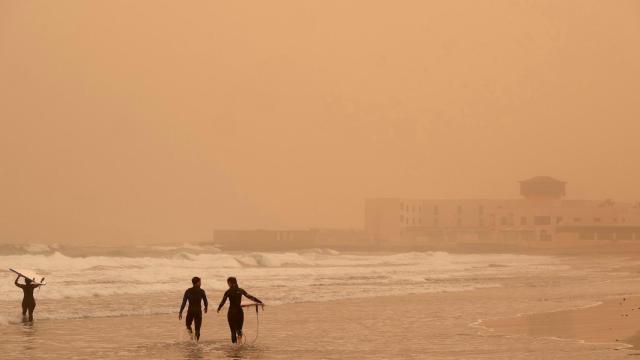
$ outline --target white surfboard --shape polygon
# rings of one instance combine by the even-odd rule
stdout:
[[[10,268],[9,269],[9,270],[18,275],[25,278],[32,280],[33,284],[38,285],[47,285],[44,282],[45,277],[41,277],[37,274],[29,271],[24,270],[26,271]],[[36,280],[39,278],[41,280]]]

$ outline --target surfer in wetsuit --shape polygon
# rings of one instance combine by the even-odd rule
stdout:
[[[200,288],[201,286],[201,279],[198,277],[193,277],[192,280],[193,287],[186,290],[184,295],[179,314],[179,320],[181,320],[183,311],[188,300],[189,303],[186,319],[186,326],[189,332],[193,333],[191,326],[194,321],[195,323],[195,335],[197,341],[200,337],[200,330],[202,322],[202,315],[201,302],[204,302],[204,312],[207,313],[208,307],[208,301],[204,290]]]
[[[242,330],[244,319],[244,313],[241,304],[242,295],[259,304],[263,304],[263,302],[255,297],[249,294],[243,289],[239,287],[235,277],[229,277],[227,281],[229,288],[224,294],[223,298],[220,303],[217,312],[219,312],[224,305],[227,299],[229,299],[230,304],[227,316],[231,334],[232,343],[242,342]]]
[[[21,284],[17,281],[21,278],[20,274],[16,279],[14,283],[15,285],[23,290],[24,295],[22,303],[22,310],[23,320],[27,319],[27,311],[28,313],[28,321],[33,321],[33,314],[36,304],[34,296],[34,289],[42,285],[38,284],[32,284],[33,281],[31,279],[25,278],[25,284]]]

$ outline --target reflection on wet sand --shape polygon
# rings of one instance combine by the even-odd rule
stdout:
[[[24,336],[23,341],[23,346],[24,354],[27,356],[32,352],[38,348],[38,347],[33,340],[36,340],[37,330],[36,332],[37,327],[34,325],[33,321],[23,321],[22,331]]]
[[[177,345],[184,360],[195,360],[217,358],[222,358],[235,360],[248,359],[259,359],[263,358],[263,350],[261,347],[252,345],[240,345],[242,346],[218,342],[204,341],[199,343],[189,342],[178,343]]]
[[[184,355],[184,359],[187,360],[199,360],[204,358],[203,353],[202,347],[198,344],[192,343],[187,343],[183,344],[180,344],[180,346]]]
[[[225,358],[233,360],[248,359],[248,358],[255,359],[262,359],[262,352],[260,346],[248,345],[228,345],[224,350]]]
[[[225,358],[234,360],[238,360],[243,359],[245,358],[244,353],[244,352],[241,346],[231,346],[224,350],[225,356]]]

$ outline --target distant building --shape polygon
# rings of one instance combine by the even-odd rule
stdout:
[[[213,240],[215,244],[226,250],[241,250],[274,251],[297,249],[320,248],[346,249],[357,248],[367,245],[367,238],[363,230],[342,229],[310,228],[312,229],[290,230],[266,230],[262,229],[244,230],[215,230]]]
[[[520,193],[525,199],[532,200],[558,200],[565,196],[566,190],[566,182],[561,181],[547,176],[538,176],[520,182]]]
[[[451,242],[503,242],[573,240],[640,240],[640,204],[619,203],[608,200],[564,200],[566,183],[549,177],[539,176],[519,182],[522,199],[421,199],[381,198],[365,200],[365,231],[373,243],[381,245],[408,244],[423,245]]]

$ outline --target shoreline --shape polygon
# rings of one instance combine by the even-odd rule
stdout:
[[[553,358],[589,360],[619,359],[633,340],[633,320],[640,319],[640,296],[624,303],[632,315],[618,338],[632,340],[613,343],[606,337],[584,336],[574,329],[593,323],[590,316],[577,317],[572,314],[587,311],[602,312],[599,300],[609,297],[611,311],[616,312],[613,300],[628,293],[640,294],[640,282],[636,280],[640,265],[637,260],[615,257],[597,263],[595,256],[578,257],[562,257],[552,261],[516,257],[507,259],[519,265],[510,270],[481,257],[480,267],[471,264],[471,274],[449,278],[451,272],[444,271],[447,286],[440,286],[438,265],[419,273],[421,286],[416,287],[411,279],[389,292],[365,282],[354,293],[351,283],[338,283],[328,290],[305,285],[282,288],[275,288],[255,295],[268,294],[266,311],[259,313],[260,339],[244,358],[274,360],[295,358],[316,359],[378,359],[383,358],[496,360]],[[183,322],[176,318],[182,294],[171,285],[171,290],[138,294],[93,295],[89,297],[43,299],[38,306],[34,324],[11,323],[0,327],[0,337],[6,340],[3,346],[10,358],[36,360],[92,357],[98,359],[142,358],[173,359],[196,358],[224,358],[231,348],[226,313],[216,314],[214,307],[222,289],[206,288],[211,301],[209,314],[204,315],[201,342],[196,345],[189,341]],[[254,310],[245,310],[245,331],[250,341],[257,333],[257,319]],[[18,295],[13,302],[0,302],[0,309],[8,314],[19,314]],[[257,268],[246,272],[247,277],[257,272],[279,277],[280,271]],[[476,287],[463,290],[467,284],[499,284],[495,287]],[[33,346],[28,356],[23,356],[25,340]],[[339,268],[327,274],[340,278],[345,277]],[[543,317],[531,331],[529,319]],[[89,316],[68,319],[69,314]],[[368,268],[363,268],[354,274],[368,273]],[[407,271],[401,266],[390,271]],[[609,319],[595,324],[601,325],[613,321]]]
[[[402,358],[425,358],[420,356],[451,359],[477,359],[488,354],[494,359],[509,359],[526,348],[535,359],[542,355],[558,358],[569,349],[575,354],[603,355],[595,358],[606,359],[615,356],[610,344],[569,344],[555,338],[540,342],[524,336],[515,340],[508,333],[500,336],[480,330],[473,322],[488,314],[503,318],[511,318],[534,306],[538,311],[534,315],[550,311],[562,302],[555,301],[543,303],[534,292],[522,293],[523,288],[507,286],[471,290],[398,295],[267,305],[264,312],[260,312],[259,340],[257,345],[242,351],[248,351],[247,358],[252,358],[254,350],[257,354],[268,352],[273,359],[295,358],[326,359],[349,358],[353,359]],[[237,351],[229,344],[226,308],[217,315],[212,302],[209,313],[204,315],[201,341],[195,349],[184,332],[184,322],[177,319],[177,306],[175,313],[70,319],[37,320],[33,325],[13,324],[0,327],[0,335],[7,340],[7,353],[23,351],[23,336],[30,336],[35,342],[28,359],[53,358],[68,358],[73,351],[81,351],[76,356],[90,355],[94,349],[100,349],[102,355],[92,357],[111,359],[110,354],[131,358],[138,357],[173,359],[189,357],[192,351],[202,351],[209,356],[223,357],[230,351]],[[245,329],[249,340],[254,339],[256,319],[253,311],[245,310]],[[292,343],[290,339],[302,337],[305,341]],[[515,301],[522,296],[528,296],[528,301]],[[576,301],[566,301],[565,305],[569,306]]]
[[[163,256],[185,252],[223,253],[266,252],[280,253],[287,252],[305,252],[321,250],[335,251],[344,254],[393,254],[411,252],[447,252],[453,254],[504,254],[550,256],[593,256],[597,255],[624,256],[640,258],[640,243],[625,241],[603,241],[575,242],[557,241],[555,242],[515,242],[511,243],[497,242],[474,242],[442,244],[428,244],[408,243],[386,244],[375,245],[369,244],[348,244],[322,243],[294,246],[287,245],[277,246],[240,246],[207,242],[185,243],[149,243],[113,245],[108,246],[88,243],[80,246],[73,246],[62,243],[51,244],[41,243],[36,244],[24,243],[0,243],[0,251],[9,256],[14,255],[48,255],[59,253],[71,257],[102,256],[129,257]]]
[[[534,338],[543,338],[556,339],[560,341],[573,341],[594,344],[608,344],[620,346],[619,350],[640,350],[640,294],[635,294],[626,296],[608,297],[591,305],[545,312],[539,312],[525,313],[510,317],[483,319],[478,320],[474,325],[496,335],[515,336],[526,336]]]

